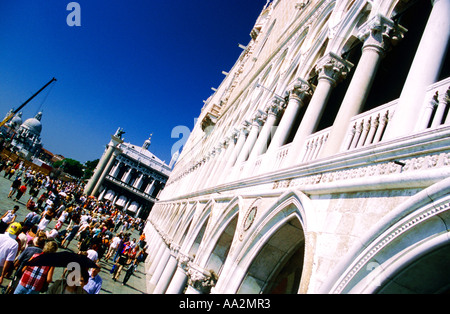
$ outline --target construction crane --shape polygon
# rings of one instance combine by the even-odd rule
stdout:
[[[16,114],[27,104],[35,97],[47,87],[56,80],[54,77],[38,91],[33,95],[26,101],[24,103],[11,113],[5,117],[5,119],[0,123],[0,127],[4,126],[10,119],[14,117],[15,113]]]

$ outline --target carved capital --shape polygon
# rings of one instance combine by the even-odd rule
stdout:
[[[263,125],[267,117],[267,114],[264,112],[258,110],[252,120],[252,125],[259,127]]]
[[[170,246],[171,254],[173,255],[177,255],[179,251],[180,247],[179,245],[172,241],[172,243],[171,241],[169,248]]]
[[[383,55],[394,45],[400,40],[404,37],[404,34],[407,30],[403,27],[394,23],[393,21],[379,14],[378,14],[364,24],[362,26],[358,35],[359,40],[364,41],[363,50],[370,49],[375,51]]]
[[[188,284],[193,287],[197,290],[205,294],[209,293],[212,287],[214,287],[218,279],[218,277],[213,270],[207,271],[203,270],[199,267],[193,263],[189,263],[187,272],[188,276]]]
[[[250,122],[246,120],[245,119],[240,130],[240,134],[245,134],[246,136],[249,132],[251,126],[251,122]]]
[[[289,99],[295,99],[303,103],[307,101],[311,96],[313,92],[312,89],[311,85],[306,81],[300,78],[299,78],[289,85],[288,89],[288,93]]]
[[[180,252],[179,253],[177,257],[178,265],[178,266],[187,272],[188,270],[188,266],[189,264],[192,260],[193,259],[189,256]]]
[[[274,97],[270,103],[269,103],[265,109],[268,115],[273,115],[278,116],[278,115],[283,109],[283,104],[286,103],[278,98],[279,97]]]
[[[319,75],[318,79],[325,79],[329,80],[332,84],[334,86],[342,80],[346,78],[347,75],[350,71],[353,66],[354,65],[346,60],[331,52],[319,59],[316,65],[316,71]]]

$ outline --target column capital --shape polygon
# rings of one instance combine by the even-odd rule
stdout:
[[[315,67],[318,74],[318,80],[325,79],[331,82],[332,86],[334,86],[341,81],[346,78],[347,74],[349,73],[351,69],[354,65],[350,62],[342,58],[333,52],[329,52],[328,54],[319,59]]]
[[[266,113],[259,110],[255,113],[255,114],[252,120],[252,125],[259,127],[263,125],[267,117],[267,115]]]
[[[215,286],[218,279],[218,276],[212,271],[207,271],[203,269],[197,265],[192,262],[188,264],[187,276],[188,274],[188,284],[192,287],[198,291],[202,293],[209,293],[210,289]]]
[[[228,146],[231,139],[230,137],[227,137],[225,138],[221,141],[219,145],[220,147],[220,149],[226,149]]]
[[[247,135],[249,131],[251,126],[251,122],[250,122],[246,120],[244,120],[244,122],[242,124],[241,128],[239,130],[239,134],[243,134]]]
[[[305,80],[301,78],[298,78],[291,83],[290,83],[287,89],[287,96],[289,96],[289,99],[295,99],[303,103],[309,99],[312,95],[313,91],[312,90],[312,86]]]
[[[229,137],[230,141],[233,140],[233,141],[237,140],[238,136],[239,138],[240,131],[241,130],[239,130],[235,128],[234,128],[231,133]]]
[[[268,114],[266,115],[271,115],[278,116],[278,115],[283,109],[283,105],[285,102],[280,100],[278,97],[274,97],[268,105],[266,106],[264,111]]]
[[[180,247],[181,246],[176,243],[172,241],[169,246],[170,250],[172,255],[176,256],[179,252],[180,248]]]
[[[187,272],[188,270],[188,264],[192,262],[193,258],[188,255],[183,253],[180,250],[177,257],[178,265],[178,266]]]
[[[364,42],[363,46],[363,50],[369,49],[373,50],[382,55],[387,51],[400,40],[404,37],[404,34],[407,30],[403,27],[397,24],[388,18],[380,14],[377,14],[361,26],[358,35],[359,39]]]

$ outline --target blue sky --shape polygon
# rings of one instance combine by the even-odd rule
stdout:
[[[41,138],[45,149],[83,162],[100,158],[112,134],[121,126],[125,131],[124,140],[140,146],[153,133],[150,149],[156,156],[169,163],[171,156],[171,148],[180,139],[171,137],[172,130],[179,125],[192,129],[205,100],[213,93],[210,87],[217,87],[224,78],[222,71],[229,71],[241,53],[238,43],[245,45],[250,41],[249,33],[267,0],[151,0],[115,1],[95,0],[77,1],[81,8],[81,27],[69,27],[65,21],[70,12],[65,9],[70,0],[1,0],[0,5],[0,115],[2,119],[11,108],[17,108],[53,77],[58,80],[23,108],[23,120],[34,116],[39,111],[43,112]]]

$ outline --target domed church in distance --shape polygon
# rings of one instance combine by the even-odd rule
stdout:
[[[43,145],[40,136],[42,129],[42,125],[41,120],[42,116],[42,112],[38,112],[35,117],[27,119],[22,123],[21,113],[18,113],[11,121],[8,125],[10,129],[10,132],[15,132],[9,135],[12,137],[11,145],[15,148],[14,149],[17,153],[24,156],[24,158],[29,159],[33,156],[37,156],[40,152]]]

